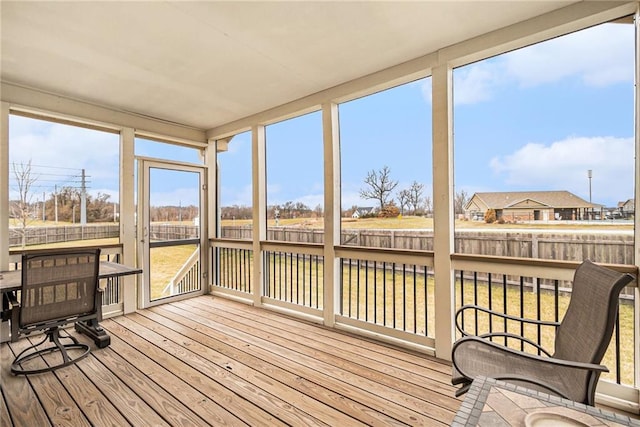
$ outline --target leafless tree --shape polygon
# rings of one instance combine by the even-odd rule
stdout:
[[[424,184],[419,183],[414,180],[409,189],[408,199],[408,203],[412,208],[414,215],[418,213],[420,206],[424,189]]]
[[[38,177],[33,175],[31,164],[31,159],[26,163],[12,163],[12,170],[15,180],[15,186],[14,190],[18,193],[18,200],[13,201],[11,205],[11,210],[12,216],[19,222],[19,231],[21,235],[21,239],[22,249],[26,246],[27,227],[32,220],[31,203],[33,196],[31,189],[34,183],[37,181]]]
[[[459,190],[461,191],[455,193],[454,200],[454,213],[456,214],[460,214],[464,213],[464,208],[468,201],[468,194],[464,191],[466,190]]]
[[[398,194],[398,200],[400,208],[400,214],[404,216],[404,210],[405,206],[410,206],[410,190],[406,189],[402,189]]]
[[[369,171],[365,179],[365,183],[368,187],[360,190],[360,196],[365,199],[370,199],[377,200],[380,205],[380,212],[388,202],[389,197],[398,184],[398,181],[393,181],[390,176],[390,170],[388,166],[384,166],[381,170],[377,171],[373,170]]]
[[[423,204],[425,212],[427,214],[432,212],[432,200],[430,196],[425,196],[423,200]]]

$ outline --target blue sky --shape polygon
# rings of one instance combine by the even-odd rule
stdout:
[[[454,70],[454,172],[456,189],[472,194],[477,191],[568,190],[585,199],[589,198],[588,169],[593,170],[592,201],[609,206],[633,197],[634,186],[633,99],[634,35],[633,24],[605,24]],[[399,190],[407,187],[415,180],[425,185],[425,195],[430,195],[432,183],[431,147],[431,78],[424,79],[340,105],[340,119],[343,208],[375,205],[374,201],[361,200],[358,194],[368,171],[388,166]],[[84,167],[90,177],[89,191],[117,195],[118,135],[36,121],[12,116],[10,124],[10,162],[31,161],[37,164],[68,168],[69,174]],[[323,158],[320,111],[267,127],[267,204],[282,204],[288,201],[301,202],[312,208],[323,202]],[[228,151],[220,154],[223,205],[251,205],[251,136],[248,132],[234,137]],[[196,162],[195,151],[140,140],[136,145],[136,154]],[[156,196],[157,203],[188,202],[189,192],[179,180],[166,181]]]
[[[634,187],[633,99],[634,31],[630,24],[605,24],[459,68],[454,70],[454,165],[456,190],[465,190],[469,196],[478,191],[568,190],[585,199],[589,199],[588,170],[592,170],[592,202],[611,206],[633,197]],[[388,166],[400,189],[408,187],[413,180],[425,184],[426,194],[431,194],[432,179],[431,152],[431,78],[421,80],[340,105],[340,122],[342,177],[342,207],[375,205],[374,201],[360,199],[359,194],[368,171]],[[268,204],[302,201],[312,208],[322,201],[322,158],[321,117],[319,112],[267,127]],[[248,133],[235,137],[228,152],[220,156],[223,172],[223,204],[250,204],[250,175],[242,172],[241,162],[250,165],[250,137]]]

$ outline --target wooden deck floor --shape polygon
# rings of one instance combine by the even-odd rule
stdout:
[[[265,310],[210,296],[203,296],[106,320],[102,324],[112,337],[111,347],[93,350],[89,356],[76,364],[51,373],[22,377],[11,376],[9,368],[14,353],[29,343],[27,339],[1,346],[1,373],[0,426],[91,425],[144,426],[181,425],[328,426],[387,425],[449,425],[462,401],[453,397],[449,365],[437,360],[296,320]]]

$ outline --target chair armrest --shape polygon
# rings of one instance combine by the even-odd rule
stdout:
[[[488,309],[487,308],[475,305],[465,305],[457,310],[455,318],[456,329],[464,336],[471,336],[474,335],[465,331],[459,320],[463,313],[467,311],[479,311],[487,313],[491,316],[495,316],[504,319],[524,323],[543,326],[549,326],[557,328],[560,324],[559,322],[546,321],[533,319],[524,318],[503,313]]]
[[[606,366],[547,357],[522,352],[502,345],[477,336],[467,336],[457,341],[452,348],[452,361],[454,369],[458,376],[464,377],[471,381],[479,375],[509,381],[523,382],[535,385],[547,391],[569,399],[583,402],[590,401],[593,388],[600,374],[609,371]],[[574,389],[566,384],[562,378],[575,377],[575,375],[584,375],[584,380],[590,385],[584,390]]]
[[[544,348],[542,346],[527,338],[522,336],[510,333],[504,332],[494,332],[492,333],[483,334],[478,336],[479,338],[488,339],[492,342],[492,338],[497,337],[503,337],[509,339],[515,339],[521,342],[529,344],[543,353],[548,357],[552,357],[552,355]]]

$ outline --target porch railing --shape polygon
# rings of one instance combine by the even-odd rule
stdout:
[[[435,348],[435,286],[432,252],[339,246],[334,248],[337,260],[335,324],[412,345]],[[536,319],[557,321],[563,318],[570,298],[572,281],[577,262],[456,254],[451,256],[452,271],[455,275],[455,309],[471,302],[500,312]],[[320,319],[328,303],[323,301],[325,278],[326,273],[322,245],[281,242],[261,242],[261,300],[266,303],[279,305],[303,315],[313,315]],[[637,283],[633,283],[621,293],[618,321],[611,344],[603,362],[612,371],[602,377],[598,393],[631,402],[638,402],[639,373],[634,370],[638,363],[639,307]],[[250,285],[255,278],[252,242],[225,239],[212,243],[216,248],[218,267],[218,288],[251,293],[257,292]],[[554,332],[543,328],[520,329],[500,321],[467,315],[463,320],[467,329],[478,333],[505,330],[525,335],[533,341],[553,351]],[[609,265],[619,270],[638,274],[635,266]]]
[[[189,292],[196,291],[201,289],[200,280],[200,251],[198,246],[185,262],[178,272],[169,281],[162,292],[162,296],[171,296]]]
[[[253,292],[253,255],[252,244],[249,242],[228,240],[224,241],[212,241],[211,263],[214,268],[214,275],[212,283],[215,289],[230,293],[246,298]]]
[[[324,259],[321,245],[300,245],[265,243],[263,254],[263,297],[276,301],[318,310],[322,310],[324,306],[323,296],[324,280]]]

